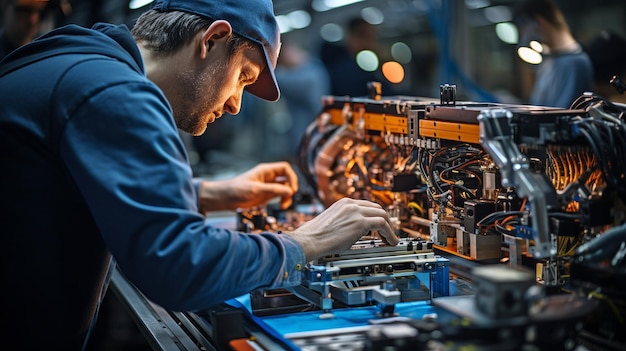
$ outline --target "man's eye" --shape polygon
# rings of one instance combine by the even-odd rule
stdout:
[[[242,82],[246,84],[250,84],[254,83],[255,80],[252,75],[248,74],[249,73],[242,72],[240,78],[241,82]]]

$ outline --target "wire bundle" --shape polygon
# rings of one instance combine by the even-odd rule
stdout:
[[[587,108],[588,116],[577,116],[570,121],[571,130],[574,137],[581,137],[585,139],[592,151],[597,156],[598,165],[607,184],[611,188],[617,190],[621,198],[626,198],[626,124],[623,119],[625,112],[618,106],[604,100],[597,101],[591,97],[588,103],[595,102]]]
[[[439,150],[421,151],[420,160],[420,169],[423,175],[427,175],[428,190],[431,198],[438,199],[449,196],[453,200],[455,195],[465,199],[473,199],[482,196],[482,191],[481,162],[486,156],[486,152],[468,144],[463,144],[453,147],[443,147]],[[447,201],[449,207],[458,210],[462,208],[456,208],[454,201]],[[470,188],[468,183],[462,180],[473,180],[477,183]]]

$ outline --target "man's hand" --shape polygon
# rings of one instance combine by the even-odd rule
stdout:
[[[314,260],[325,255],[342,252],[350,248],[352,244],[371,231],[375,230],[391,245],[396,245],[399,241],[392,228],[388,214],[380,205],[370,201],[342,198],[313,219],[305,223],[292,232],[287,234],[295,238],[303,247],[307,261]]]
[[[200,198],[199,203],[201,212],[221,210],[234,210],[238,208],[248,208],[263,205],[275,197],[281,197],[281,208],[286,209],[291,205],[293,196],[298,189],[298,177],[288,162],[275,162],[273,163],[262,163],[232,179],[217,181],[203,181],[200,188]]]

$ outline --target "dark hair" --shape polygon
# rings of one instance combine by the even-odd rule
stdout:
[[[183,46],[191,42],[195,35],[199,32],[207,29],[215,20],[201,16],[181,11],[171,11],[163,12],[156,10],[149,10],[140,16],[132,29],[132,34],[136,41],[142,41],[145,46],[151,50],[158,56],[166,56],[174,53]],[[229,54],[233,54],[244,44],[253,45],[248,40],[234,33],[229,39]]]
[[[514,15],[516,22],[527,20],[534,20],[537,16],[543,18],[556,27],[563,29],[569,29],[561,11],[555,3],[551,0],[528,0],[519,5],[515,8]]]

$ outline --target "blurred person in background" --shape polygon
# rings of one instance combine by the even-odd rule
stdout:
[[[561,107],[568,108],[574,100],[585,92],[592,90],[593,76],[593,69],[591,60],[573,36],[563,14],[552,0],[528,0],[518,6],[515,12],[515,18],[520,34],[520,45],[528,45],[532,39],[541,43],[543,48],[542,53],[543,59],[536,70],[535,81],[529,100],[532,105]]]
[[[322,104],[322,97],[330,93],[330,79],[323,64],[318,58],[311,55],[296,44],[292,42],[284,40],[275,73],[282,92],[282,98],[285,103],[285,108],[290,125],[286,132],[287,149],[289,153],[289,157],[293,159],[300,141],[307,127],[321,110]]]
[[[2,28],[0,31],[0,59],[4,57],[9,53],[17,48],[30,42],[39,34],[41,21],[43,16],[49,5],[49,1],[45,0],[0,0],[3,16]]]
[[[320,57],[328,72],[331,84],[331,95],[340,96],[365,96],[369,95],[367,83],[374,81],[382,83],[382,91],[383,95],[393,95],[393,88],[389,82],[378,72],[372,72],[363,70],[358,64],[356,58],[358,53],[365,50],[369,50],[378,53],[378,34],[375,26],[366,21],[360,17],[355,17],[348,21],[346,35],[343,45],[339,45],[328,43],[324,43],[320,49]]]

